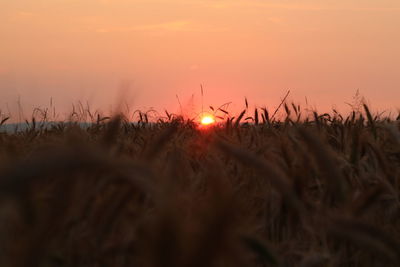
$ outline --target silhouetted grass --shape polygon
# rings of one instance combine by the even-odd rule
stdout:
[[[400,114],[397,119],[374,115],[366,104],[363,111],[354,111],[345,117],[334,110],[331,114],[313,112],[311,116],[298,105],[282,102],[284,117],[277,118],[277,110],[270,116],[267,108],[250,110],[246,99],[244,109],[236,118],[223,108],[211,109],[223,121],[212,127],[200,129],[195,122],[168,112],[152,121],[147,113],[138,110],[136,122],[122,115],[103,117],[82,107],[70,117],[83,118],[82,112],[90,115],[92,123],[82,128],[76,120],[42,127],[33,119],[26,130],[0,133],[0,259],[2,266],[285,266],[400,266]],[[0,120],[0,125],[7,121],[5,117]]]

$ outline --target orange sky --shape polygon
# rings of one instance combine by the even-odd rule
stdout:
[[[60,112],[68,110],[72,102],[88,100],[92,106],[107,110],[123,96],[132,109],[149,107],[177,110],[177,94],[185,110],[190,104],[190,96],[194,94],[195,110],[200,106],[200,83],[205,87],[205,104],[217,105],[233,100],[232,109],[242,106],[245,95],[251,104],[275,107],[289,88],[293,100],[303,103],[305,98],[321,110],[330,108],[334,105],[343,110],[358,88],[375,109],[400,109],[400,0],[235,0],[18,0],[0,1],[0,109],[14,108],[19,95],[24,109],[48,105],[51,96]]]

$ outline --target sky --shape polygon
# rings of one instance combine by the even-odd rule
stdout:
[[[0,0],[0,110],[13,112],[20,105],[27,114],[35,107],[47,107],[51,100],[60,113],[69,111],[78,101],[89,104],[93,109],[110,110],[123,103],[133,110],[153,108],[161,111],[166,108],[171,111],[198,112],[201,107],[200,84],[204,88],[203,104],[217,106],[227,102],[232,102],[229,108],[234,112],[242,108],[246,96],[251,106],[266,106],[273,110],[289,89],[291,100],[323,110],[334,108],[345,111],[358,89],[375,110],[397,110],[400,106],[400,1],[395,0],[161,0]]]

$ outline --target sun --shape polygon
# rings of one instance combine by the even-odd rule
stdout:
[[[203,115],[201,119],[201,124],[205,126],[210,125],[215,123],[215,118],[211,115]]]

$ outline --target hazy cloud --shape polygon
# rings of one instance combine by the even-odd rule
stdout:
[[[325,10],[349,10],[360,11],[364,10],[381,11],[387,11],[400,10],[400,3],[395,1],[388,3],[381,2],[378,4],[371,5],[364,1],[356,5],[347,1],[343,1],[343,3],[337,2],[326,3],[320,4],[320,1],[289,1],[269,1],[253,0],[237,1],[221,0],[217,1],[202,1],[203,5],[208,7],[220,9],[226,8],[243,7],[256,8],[277,9],[300,10],[308,10],[312,11]]]
[[[214,27],[210,25],[199,24],[189,21],[172,21],[170,22],[161,23],[153,24],[148,24],[132,26],[125,26],[109,27],[97,28],[95,31],[99,33],[120,32],[137,32],[141,31],[160,32],[208,32],[223,31],[227,29]]]

